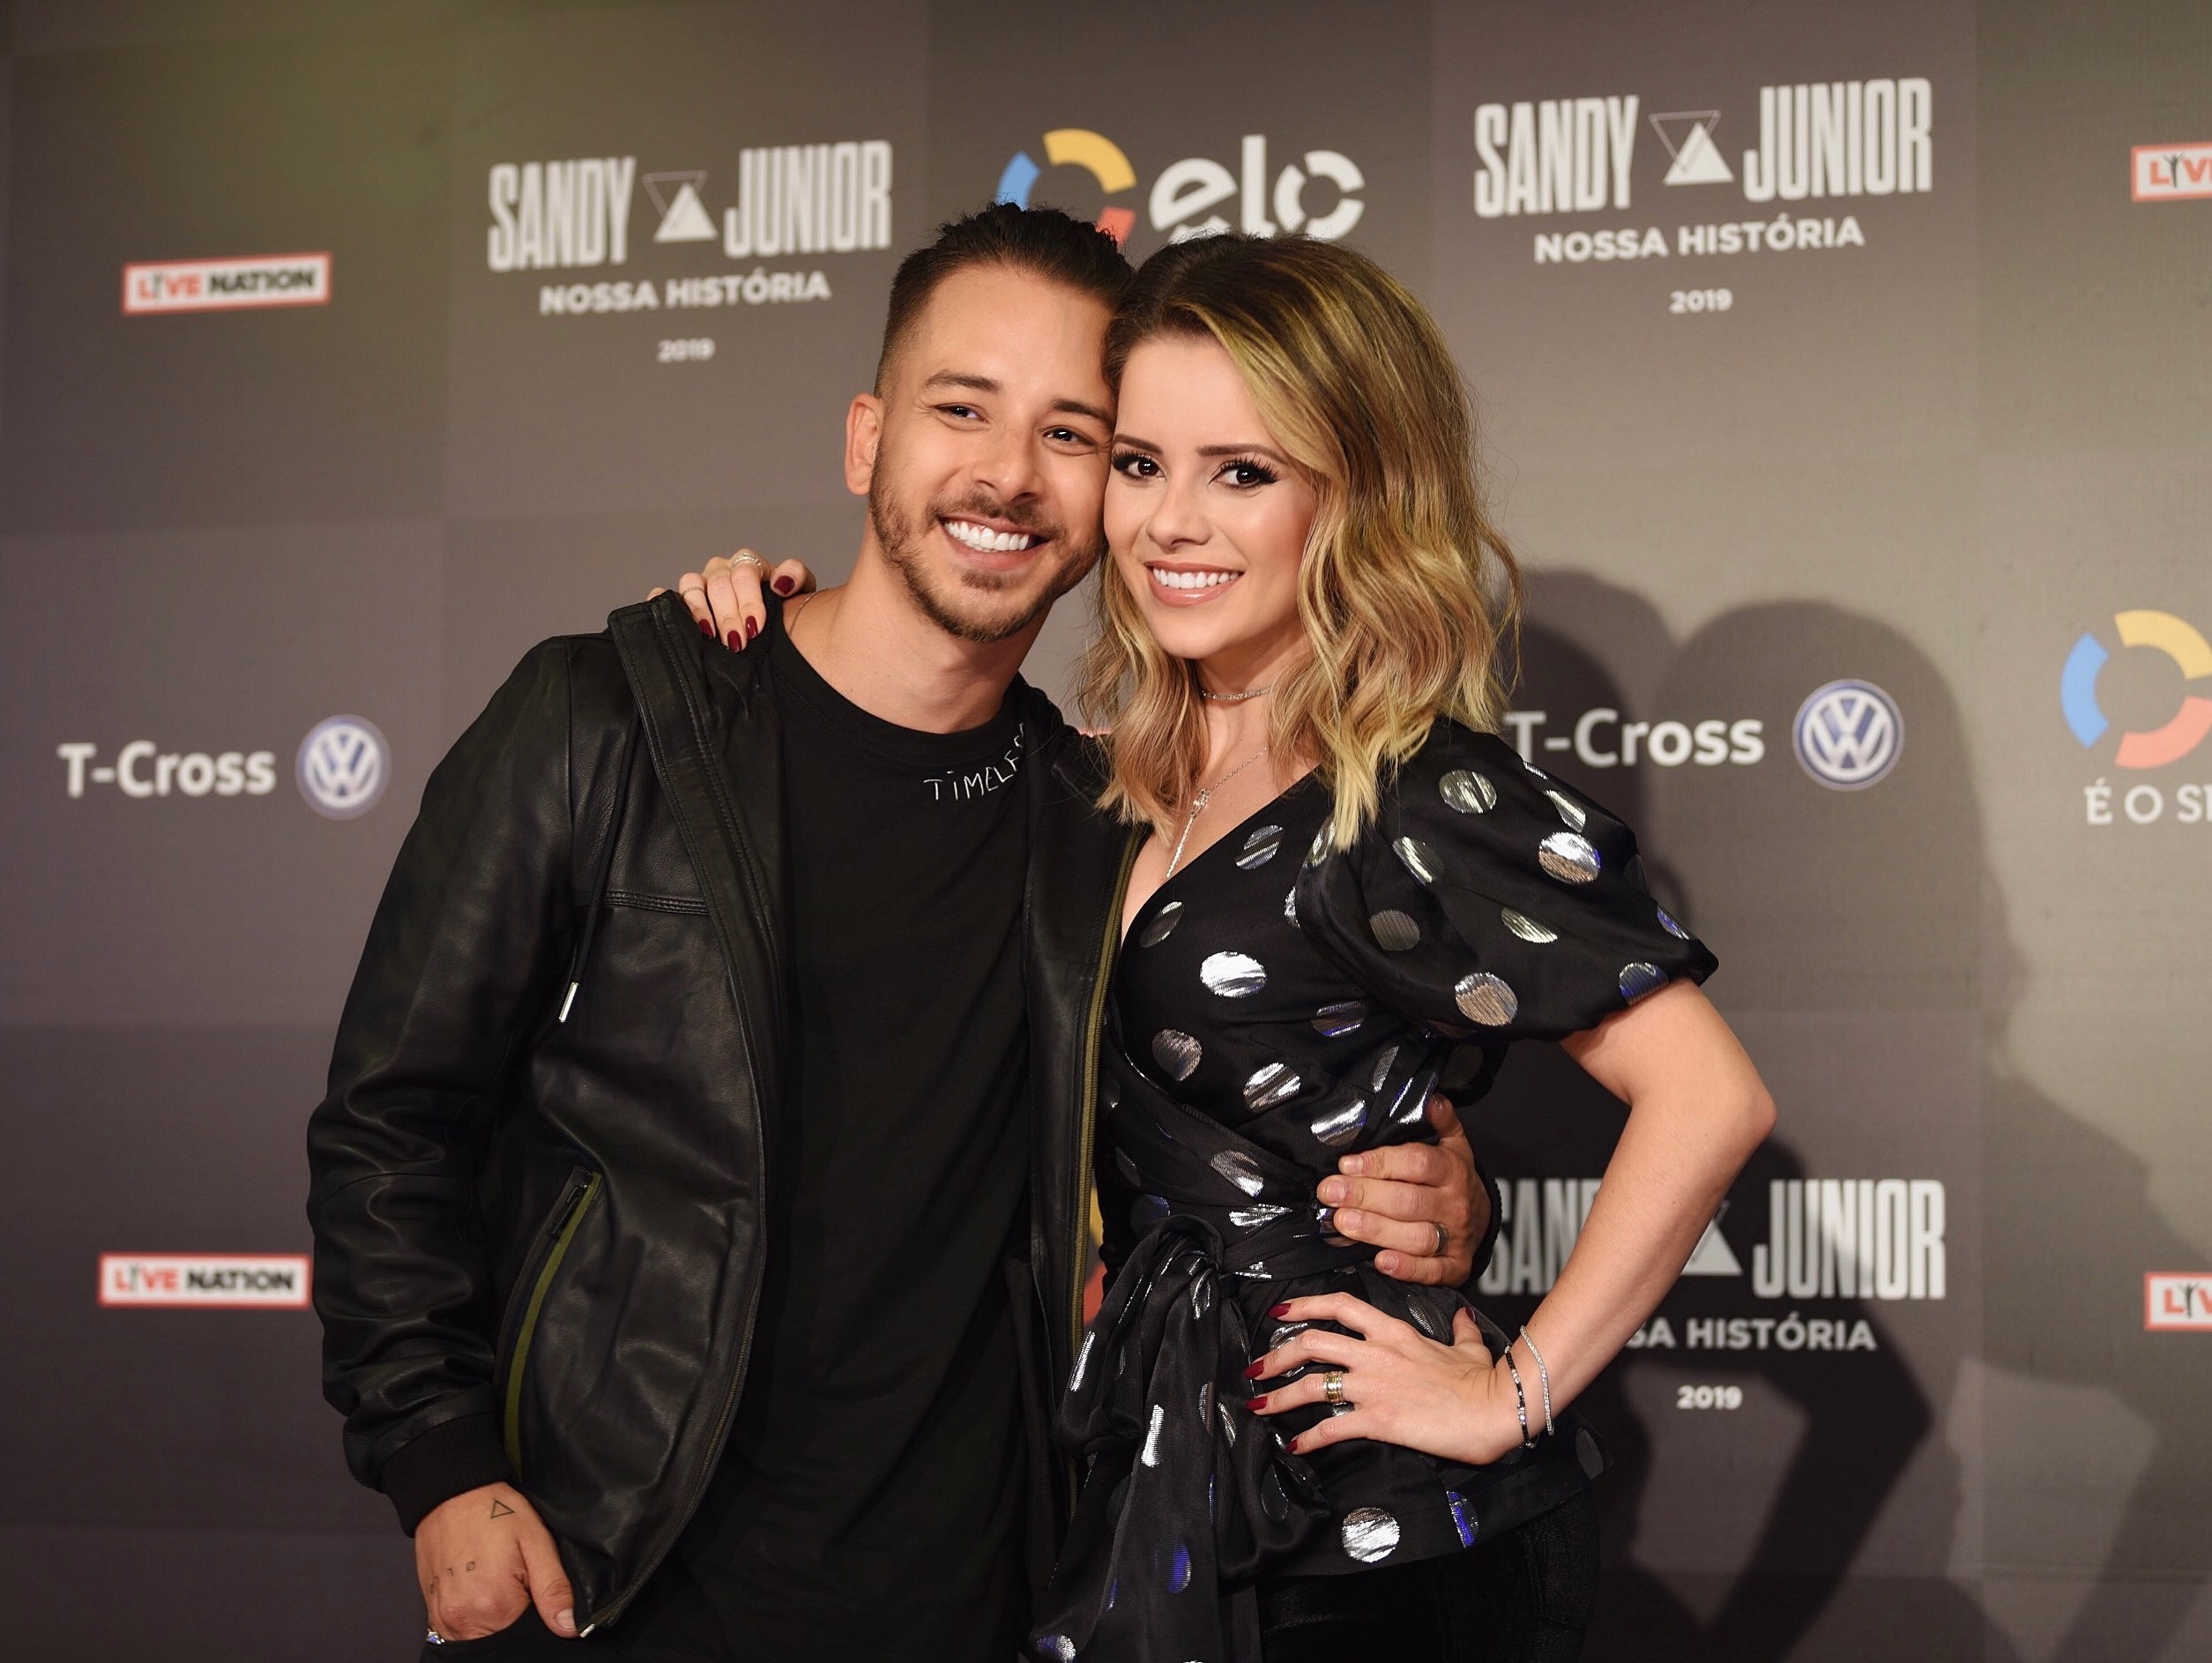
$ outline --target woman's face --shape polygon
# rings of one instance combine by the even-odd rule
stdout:
[[[1226,350],[1210,338],[1155,337],[1135,349],[1123,369],[1104,521],[1116,578],[1125,584],[1165,651],[1186,660],[1213,661],[1210,681],[1225,691],[1266,678],[1304,650],[1296,602],[1299,568],[1317,505],[1316,493],[1273,439]]]

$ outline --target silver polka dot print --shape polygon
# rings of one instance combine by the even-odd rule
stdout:
[[[1212,1168],[1221,1177],[1248,1196],[1257,1197],[1264,1188],[1264,1180],[1253,1159],[1242,1151],[1232,1149],[1217,1153],[1209,1163]]]
[[[1139,936],[1139,945],[1143,947],[1156,946],[1167,938],[1180,921],[1183,913],[1183,902],[1171,900],[1144,926]]]
[[[1518,999],[1513,989],[1501,977],[1486,973],[1474,973],[1462,978],[1454,987],[1454,1000],[1460,1011],[1474,1022],[1489,1026],[1501,1026],[1510,1022],[1518,1011]]]
[[[1375,913],[1369,920],[1370,929],[1377,944],[1388,951],[1399,952],[1409,951],[1419,943],[1420,937],[1419,927],[1410,915],[1402,911],[1392,909]]]
[[[1247,838],[1235,863],[1240,869],[1251,871],[1266,865],[1278,852],[1283,836],[1283,827],[1267,824],[1256,829]]]
[[[1544,794],[1550,800],[1563,823],[1572,831],[1579,832],[1585,829],[1586,815],[1583,809],[1562,793],[1555,789],[1547,789]]]
[[[1494,808],[1497,799],[1495,786],[1485,776],[1472,770],[1453,770],[1444,774],[1439,783],[1440,794],[1449,807],[1463,814],[1482,814]]]
[[[1203,961],[1200,969],[1200,979],[1211,992],[1225,998],[1248,997],[1260,992],[1266,985],[1266,971],[1259,961],[1242,952],[1226,951],[1211,954]]]
[[[1247,1107],[1255,1114],[1287,1100],[1301,1089],[1300,1077],[1286,1064],[1279,1062],[1263,1064],[1245,1081],[1243,1093]]]
[[[1651,963],[1638,961],[1625,966],[1620,973],[1619,984],[1623,998],[1631,1004],[1657,990],[1668,981],[1667,974]]]
[[[1396,839],[1392,846],[1399,861],[1417,881],[1426,886],[1434,886],[1438,863],[1434,851],[1419,839],[1407,836]]]
[[[1322,1144],[1334,1147],[1344,1145],[1353,1140],[1366,1123],[1367,1117],[1367,1104],[1364,1098],[1316,1117],[1309,1125],[1315,1137]]]
[[[1323,1006],[1315,1014],[1312,1020],[1312,1026],[1325,1038],[1337,1038],[1351,1034],[1361,1027],[1368,1014],[1367,1005],[1361,1001],[1347,1001]]]
[[[1656,909],[1657,921],[1667,932],[1677,938],[1686,941],[1691,939],[1689,932],[1662,908]]]
[[[1593,881],[1600,871],[1600,859],[1595,846],[1578,834],[1562,832],[1544,838],[1538,848],[1538,862],[1547,874],[1561,882],[1579,884]]]
[[[1341,1525],[1341,1537],[1346,1555],[1361,1563],[1375,1563],[1388,1557],[1398,1545],[1401,1532],[1399,1524],[1393,1515],[1380,1508],[1364,1507],[1355,1509],[1345,1516]]]
[[[1556,932],[1511,908],[1501,908],[1501,921],[1512,934],[1527,942],[1540,944],[1553,943],[1559,939]]]
[[[1199,1041],[1188,1034],[1173,1029],[1164,1029],[1153,1035],[1151,1048],[1155,1061],[1168,1077],[1179,1082],[1188,1078],[1201,1063],[1203,1051]]]

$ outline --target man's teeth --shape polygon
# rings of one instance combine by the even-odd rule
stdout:
[[[1025,550],[1039,541],[1036,536],[1019,533],[1002,533],[969,522],[949,520],[944,522],[946,530],[956,539],[978,552],[1017,552]]]
[[[1218,586],[1233,579],[1239,573],[1218,570],[1200,570],[1151,568],[1153,578],[1165,587],[1181,590],[1196,590]]]

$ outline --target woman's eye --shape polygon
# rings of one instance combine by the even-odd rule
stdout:
[[[1223,472],[1227,483],[1239,488],[1249,488],[1275,482],[1277,476],[1271,470],[1255,461],[1240,460],[1229,463]]]
[[[1158,464],[1154,459],[1139,453],[1128,452],[1116,456],[1113,463],[1115,470],[1129,477],[1148,479],[1157,476]]]

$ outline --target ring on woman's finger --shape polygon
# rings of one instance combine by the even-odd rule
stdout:
[[[1324,1374],[1323,1385],[1324,1399],[1332,1406],[1341,1406],[1344,1401],[1344,1383],[1346,1376],[1345,1370],[1339,1368],[1332,1368]]]
[[[749,551],[742,551],[730,557],[732,566],[748,566],[756,567],[764,571],[770,569],[769,563],[760,556]]]

